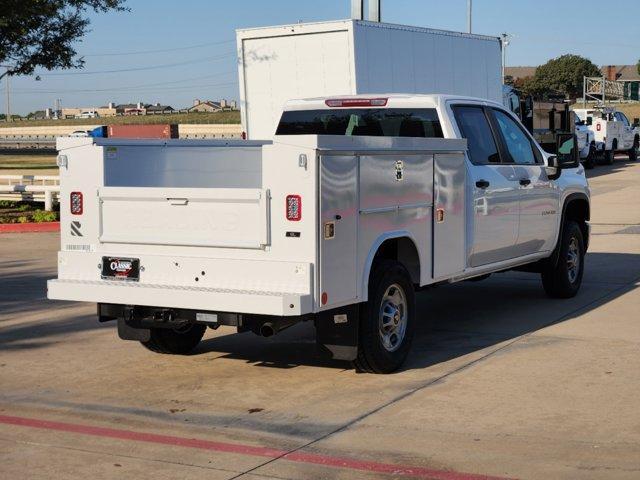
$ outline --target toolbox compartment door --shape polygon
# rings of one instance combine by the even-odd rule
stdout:
[[[346,303],[352,303],[357,296],[357,279],[356,275],[358,210],[357,203],[357,171],[358,157],[351,155],[326,155],[321,157],[320,182],[321,186],[320,203],[320,291],[321,309],[331,308]]]
[[[148,244],[178,246],[227,247],[260,249],[269,244],[268,217],[269,191],[264,189],[224,188],[148,188],[104,187],[99,190],[100,243]]]

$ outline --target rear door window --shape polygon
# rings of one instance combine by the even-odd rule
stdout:
[[[409,137],[429,137],[442,138],[443,134],[439,119],[435,109],[421,109],[387,108],[381,109],[362,108],[358,109],[344,109],[294,110],[284,111],[275,135],[327,135],[360,136]]]
[[[490,125],[484,110],[482,106],[454,106],[453,109],[455,118],[458,126],[463,137],[467,139],[468,147],[468,152],[470,159],[473,164],[480,165],[495,163],[500,163],[500,158],[496,142]]]

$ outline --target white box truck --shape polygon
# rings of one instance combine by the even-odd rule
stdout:
[[[427,94],[432,93],[461,95],[486,99],[498,102],[502,102],[501,61],[501,44],[499,38],[479,35],[359,20],[343,20],[317,23],[305,23],[272,27],[237,30],[241,110],[243,130],[248,139],[272,139],[285,102],[293,98],[300,98],[393,92]]]

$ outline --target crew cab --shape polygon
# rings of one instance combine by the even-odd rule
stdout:
[[[591,109],[575,109],[574,112],[593,134],[596,142],[602,142],[605,163],[612,164],[616,152],[623,152],[627,153],[631,161],[636,161],[640,144],[640,128],[636,122],[633,126],[624,113],[619,111],[612,107],[601,107],[603,106]]]
[[[335,359],[350,360],[362,371],[384,373],[398,369],[408,355],[416,325],[423,317],[416,312],[415,291],[437,285],[482,278],[493,272],[517,269],[541,274],[543,288],[550,297],[572,298],[580,289],[589,237],[589,188],[578,158],[573,134],[559,137],[556,156],[545,153],[512,113],[499,104],[477,98],[444,95],[384,94],[292,100],[286,104],[272,141],[148,140],[61,137],[58,141],[61,184],[61,250],[58,255],[58,279],[48,280],[49,299],[97,302],[99,321],[117,320],[120,338],[139,341],[152,351],[181,355],[195,348],[208,328],[226,324],[267,337],[301,321],[314,321],[317,343]]]

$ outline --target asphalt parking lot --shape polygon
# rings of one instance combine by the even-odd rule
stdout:
[[[404,370],[388,376],[358,374],[346,364],[329,361],[316,353],[312,325],[301,324],[269,340],[223,328],[207,333],[205,340],[191,357],[159,356],[132,342],[119,341],[113,323],[97,324],[94,305],[46,301],[46,279],[55,276],[58,235],[49,233],[0,235],[0,478],[233,479],[422,478],[452,480],[491,478],[640,479],[640,219],[640,164],[619,158],[613,166],[600,166],[589,173],[592,190],[592,236],[582,291],[572,300],[548,300],[536,275],[512,272],[495,275],[482,282],[465,282],[420,293],[417,298],[422,322]]]

